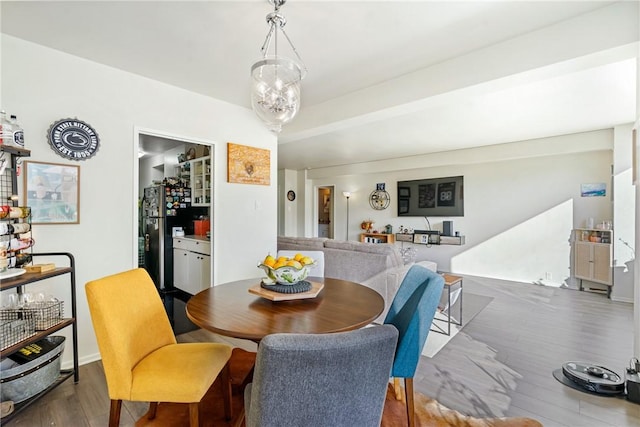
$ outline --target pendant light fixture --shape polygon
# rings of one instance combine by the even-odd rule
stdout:
[[[261,48],[262,58],[252,65],[251,69],[252,83],[252,108],[260,119],[265,122],[269,129],[276,133],[281,131],[283,125],[291,121],[296,115],[300,108],[300,84],[307,72],[303,62],[285,31],[286,19],[279,12],[280,7],[285,4],[286,0],[268,0],[270,4],[274,5],[274,11],[266,16],[266,20],[270,27],[269,31]],[[299,62],[293,60],[280,55],[278,45],[279,32],[283,35]],[[268,53],[273,39],[273,54]]]

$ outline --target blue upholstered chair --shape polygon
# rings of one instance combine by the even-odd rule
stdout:
[[[389,378],[399,332],[392,326],[382,325],[347,332],[327,334],[275,334],[266,336],[261,342],[258,349],[253,380],[244,390],[246,427],[299,426],[327,427],[346,426],[380,426]]]
[[[414,265],[408,271],[396,294],[383,324],[392,324],[399,330],[399,338],[391,375],[394,379],[396,398],[401,399],[397,378],[404,378],[408,423],[410,427],[415,425],[413,378],[437,308],[444,284],[444,280],[442,276],[420,265]]]

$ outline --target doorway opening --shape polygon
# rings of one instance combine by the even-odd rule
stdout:
[[[136,263],[138,267],[146,268],[159,290],[168,291],[180,290],[193,294],[202,289],[183,289],[174,286],[174,237],[183,237],[208,243],[214,242],[212,222],[212,203],[214,192],[214,157],[211,143],[155,131],[136,129],[135,136],[136,150],[138,157],[134,194],[136,198],[134,202]],[[206,262],[201,263],[201,279],[206,279],[206,287],[211,286],[213,275],[213,263],[211,257],[206,257]]]
[[[136,129],[134,133],[135,154],[139,159],[134,164],[134,200],[133,204],[135,247],[134,253],[137,257],[133,264],[147,270],[154,281],[162,299],[171,324],[176,334],[197,329],[184,315],[184,305],[192,295],[207,287],[212,286],[214,269],[213,248],[214,237],[212,204],[214,192],[214,144],[150,130]],[[186,245],[195,240],[207,255],[187,251],[180,245]],[[184,287],[185,283],[199,288]],[[184,236],[184,241],[176,239]]]
[[[317,216],[318,220],[317,229],[317,237],[324,237],[332,239],[334,238],[334,186],[324,186],[322,187],[318,187],[317,192]]]

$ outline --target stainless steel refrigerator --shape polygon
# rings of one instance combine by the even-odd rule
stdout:
[[[191,207],[191,192],[190,188],[159,185],[144,189],[144,196],[142,202],[142,209],[144,232],[144,265],[159,290],[166,291],[173,289],[173,241],[172,231],[174,227],[183,227],[188,235],[193,220],[199,213],[199,209]]]

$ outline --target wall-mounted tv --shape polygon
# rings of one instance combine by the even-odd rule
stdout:
[[[418,216],[429,217],[434,216],[455,217],[464,216],[463,176],[423,179],[404,181],[398,181],[397,186],[398,216]]]

